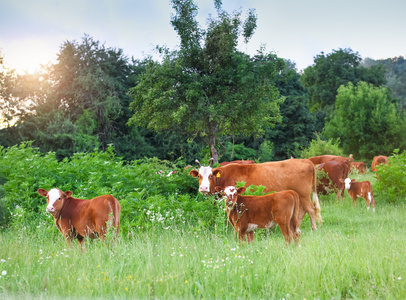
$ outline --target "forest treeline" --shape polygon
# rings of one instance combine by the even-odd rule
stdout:
[[[394,149],[406,150],[405,112],[406,106],[406,62],[403,56],[378,60],[362,59],[359,53],[349,48],[332,50],[329,54],[321,53],[314,57],[314,63],[299,73],[290,59],[283,59],[262,47],[252,56],[237,50],[238,41],[249,42],[257,26],[257,16],[254,9],[249,9],[244,20],[241,11],[229,13],[221,9],[221,1],[215,1],[218,15],[208,18],[206,29],[195,20],[199,9],[192,0],[171,0],[175,12],[170,21],[180,39],[180,46],[176,49],[157,46],[156,50],[160,55],[159,61],[149,57],[137,59],[127,57],[123,50],[110,47],[85,34],[80,41],[63,41],[55,63],[43,67],[40,73],[21,75],[5,67],[0,52],[0,92],[1,116],[0,145],[6,148],[29,140],[43,152],[55,152],[59,161],[78,152],[102,151],[113,145],[117,155],[129,161],[150,157],[174,161],[180,159],[186,163],[199,159],[214,157],[216,161],[240,159],[254,159],[259,162],[297,157],[316,139],[336,141],[345,154],[352,153],[356,158],[369,160],[377,154],[390,155]]]

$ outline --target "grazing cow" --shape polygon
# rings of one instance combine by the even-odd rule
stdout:
[[[226,162],[222,162],[218,165],[225,166],[226,166],[226,165],[234,163],[235,165],[235,163],[242,164],[254,164],[256,163],[252,160],[234,160],[236,161]]]
[[[351,167],[350,172],[352,172],[356,170],[358,171],[358,173],[362,174],[366,174],[366,164],[363,162],[351,162]]]
[[[278,224],[287,244],[291,243],[294,238],[296,245],[300,240],[300,232],[298,219],[299,207],[299,195],[293,190],[282,191],[262,196],[245,196],[239,195],[245,191],[245,187],[236,189],[233,185],[225,188],[217,186],[216,191],[220,193],[224,193],[226,197],[225,202],[228,219],[238,234],[239,241],[244,242],[246,236],[249,243],[254,240],[254,229],[269,229]]]
[[[344,198],[344,188],[345,190],[344,184],[339,180],[343,180],[348,177],[349,170],[348,166],[345,162],[341,161],[327,161],[318,165],[316,169],[324,171],[327,175],[327,177],[320,178],[320,182],[317,187],[317,191],[324,195],[330,193],[330,191],[334,191],[336,193],[337,199]]]
[[[382,164],[388,164],[388,158],[387,156],[379,155],[380,156],[375,156],[373,159],[372,165],[371,166],[371,170],[374,172],[378,171],[377,170],[376,166]]]
[[[85,237],[95,238],[99,237],[103,242],[109,226],[115,227],[115,235],[118,236],[120,225],[120,214],[121,208],[117,199],[110,195],[104,195],[88,200],[77,199],[72,197],[72,192],[68,191],[64,192],[56,188],[52,188],[49,192],[44,189],[38,189],[39,194],[47,198],[47,206],[46,211],[50,213],[54,218],[56,226],[65,238],[69,246],[76,237],[80,247],[83,248],[83,242]]]
[[[350,160],[353,159],[351,154],[350,157],[350,158],[340,156],[332,155],[320,155],[322,156],[318,156],[310,157],[309,160],[315,165],[317,165],[323,163],[327,161],[337,161],[344,162],[348,165],[348,169],[350,169],[351,165],[350,164]]]
[[[357,182],[355,179],[346,178],[343,182],[345,183],[345,187],[350,197],[352,198],[354,207],[356,204],[357,198],[361,197],[365,199],[367,207],[367,211],[368,210],[370,209],[370,205],[372,205],[373,210],[375,213],[375,200],[373,194],[372,188],[372,184],[368,181]]]
[[[293,190],[297,192],[299,196],[300,205],[299,220],[299,227],[306,212],[309,214],[311,225],[313,230],[317,229],[316,222],[322,223],[320,204],[317,194],[316,181],[317,177],[314,165],[308,159],[288,159],[288,160],[245,165],[237,164],[230,164],[226,166],[212,169],[213,161],[211,160],[210,166],[203,166],[197,161],[199,169],[190,171],[190,175],[199,179],[199,192],[203,194],[216,194],[215,187],[220,186],[224,187],[234,185],[238,182],[245,182],[246,186],[255,185],[261,185],[265,186],[265,193],[274,191]],[[313,188],[313,204],[310,196]]]

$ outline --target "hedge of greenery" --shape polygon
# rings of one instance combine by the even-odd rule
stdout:
[[[50,189],[56,187],[64,191],[71,190],[76,198],[88,199],[99,195],[110,194],[117,198],[121,205],[121,232],[126,234],[133,229],[142,230],[153,228],[169,229],[174,224],[188,223],[201,228],[207,227],[213,227],[213,223],[218,222],[220,226],[224,226],[224,222],[217,220],[223,209],[222,205],[213,205],[214,197],[204,197],[197,192],[198,181],[183,170],[182,162],[173,163],[168,161],[161,161],[155,158],[126,162],[115,155],[113,146],[109,146],[106,151],[86,153],[78,153],[69,159],[58,161],[53,152],[42,154],[28,142],[8,148],[0,148],[0,207],[2,224],[25,226],[53,226],[53,219],[45,212],[46,200],[36,192],[38,188]],[[177,172],[168,176],[171,171]]]

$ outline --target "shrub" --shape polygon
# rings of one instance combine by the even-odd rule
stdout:
[[[385,194],[385,199],[389,202],[396,203],[401,201],[405,201],[406,197],[406,179],[405,175],[406,157],[406,150],[399,154],[399,150],[395,149],[393,155],[388,157],[389,162],[388,165],[382,164],[377,166],[377,171],[378,179],[375,185],[375,189],[377,193],[381,193]]]
[[[309,147],[305,149],[301,152],[301,157],[303,158],[307,158],[315,156],[324,155],[333,155],[344,156],[344,154],[342,150],[339,145],[340,144],[340,140],[338,137],[336,140],[332,139],[327,140],[329,141],[323,140],[321,139],[320,135],[315,135],[317,136],[316,140],[312,140]]]

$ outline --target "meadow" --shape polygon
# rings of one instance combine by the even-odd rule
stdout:
[[[192,224],[180,224],[167,230],[161,229],[140,232],[134,230],[125,235],[121,234],[117,243],[104,244],[98,241],[86,243],[86,251],[82,253],[77,247],[68,248],[62,237],[56,229],[45,231],[40,228],[19,228],[4,230],[0,235],[0,297],[4,299],[104,298],[115,299],[362,299],[406,299],[406,238],[404,233],[406,209],[405,204],[380,203],[378,194],[376,212],[367,211],[363,199],[359,199],[357,206],[353,207],[348,194],[343,201],[337,201],[334,195],[321,197],[324,222],[316,231],[311,231],[308,215],[301,226],[302,234],[300,246],[285,246],[283,238],[278,227],[266,232],[257,232],[254,243],[243,245],[239,244],[230,227],[219,233],[215,229],[195,231]]]
[[[377,211],[367,210],[363,199],[359,199],[356,207],[352,207],[352,201],[346,192],[343,201],[336,200],[335,194],[320,197],[324,223],[312,232],[307,214],[300,228],[302,232],[300,246],[286,245],[278,227],[265,231],[256,231],[254,243],[244,245],[239,243],[233,229],[226,221],[223,203],[197,193],[197,181],[179,168],[174,176],[165,175],[176,166],[171,163],[149,159],[125,165],[111,150],[77,155],[70,159],[58,162],[52,152],[44,155],[28,145],[0,149],[0,215],[4,216],[0,230],[0,299],[252,299],[406,299],[406,238],[404,233],[406,209],[403,168],[406,156],[396,154],[390,159],[391,169],[381,173],[379,183],[370,171],[365,175],[352,174],[351,178],[373,182]],[[35,191],[40,187],[46,188],[57,186],[64,190],[73,190],[76,197],[87,198],[106,193],[113,193],[122,205],[121,222],[122,226],[118,239],[106,242],[86,240],[86,250],[82,253],[75,245],[69,248],[50,217],[45,211],[46,201]]]

